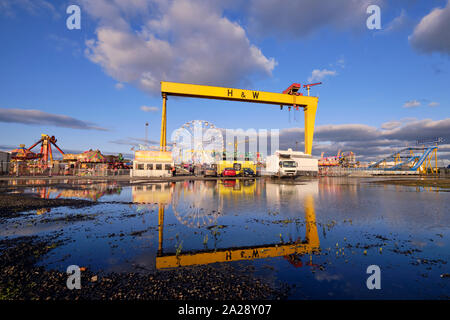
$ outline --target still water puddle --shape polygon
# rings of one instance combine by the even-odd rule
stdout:
[[[290,298],[340,298],[446,298],[450,297],[449,280],[445,275],[449,273],[450,193],[430,190],[418,190],[412,187],[375,185],[357,179],[323,178],[290,184],[261,179],[254,180],[190,181],[159,183],[140,183],[124,186],[111,182],[88,184],[82,182],[68,187],[36,187],[24,189],[45,198],[76,198],[97,201],[97,205],[79,209],[63,207],[38,210],[19,218],[6,221],[0,227],[0,238],[8,236],[59,234],[63,244],[50,252],[40,263],[46,267],[62,270],[73,264],[104,272],[154,272],[182,266],[229,263],[242,268],[251,266],[258,275],[275,283],[288,283],[291,287]],[[378,265],[381,269],[381,290],[368,290],[366,268],[371,265]]]

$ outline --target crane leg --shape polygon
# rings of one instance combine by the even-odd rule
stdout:
[[[166,110],[167,98],[167,94],[163,93],[162,95],[163,99],[162,113],[161,126],[160,147],[160,151],[166,151]]]
[[[158,237],[158,254],[162,254],[163,236],[164,215],[164,208],[165,210],[164,204],[159,204],[158,213],[158,232],[159,236]]]
[[[314,199],[312,195],[307,195],[304,200],[305,217],[306,225],[306,239],[309,245],[313,246],[314,247],[318,247],[320,243],[318,234],[314,204]]]
[[[307,154],[311,155],[312,151],[313,136],[314,132],[315,119],[317,107],[317,103],[309,105],[308,106],[304,108],[305,120],[305,138],[304,136],[305,142],[305,154]]]

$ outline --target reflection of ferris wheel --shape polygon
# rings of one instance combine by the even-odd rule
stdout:
[[[174,161],[177,163],[186,162],[201,164],[205,163],[210,164],[214,162],[216,156],[222,153],[223,149],[223,137],[221,131],[208,121],[200,120],[194,120],[186,123],[178,129],[174,131],[171,138],[173,145],[172,153]]]
[[[207,186],[201,181],[195,181],[187,189],[177,183],[175,191],[172,198],[172,207],[175,217],[183,224],[192,228],[199,228],[213,225],[222,211],[222,204],[220,198],[214,195],[215,189]]]

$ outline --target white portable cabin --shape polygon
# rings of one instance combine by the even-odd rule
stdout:
[[[130,177],[169,177],[173,175],[171,170],[174,165],[172,158],[172,153],[163,151],[154,151],[140,150],[135,152],[135,158],[133,162],[133,168],[130,172]]]

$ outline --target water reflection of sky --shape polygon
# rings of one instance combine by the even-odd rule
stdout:
[[[61,189],[40,187],[26,190],[47,197],[89,198],[98,201],[98,205],[81,209],[58,208],[6,222],[1,228],[0,236],[61,233],[60,238],[66,240],[62,246],[54,249],[42,263],[49,267],[64,270],[70,263],[107,271],[135,271],[152,272],[163,263],[208,263],[221,262],[226,251],[242,255],[243,259],[232,259],[237,266],[254,265],[258,274],[277,283],[283,281],[292,285],[291,298],[444,298],[449,296],[448,278],[440,278],[441,274],[448,273],[450,210],[449,193],[421,190],[411,187],[376,185],[359,180],[326,178],[293,184],[282,184],[264,180],[186,181],[174,183],[141,183],[124,187],[106,182]],[[369,291],[366,287],[366,267],[372,264],[380,265],[382,272],[382,291]],[[80,214],[93,219],[82,221],[65,221],[59,217]],[[315,231],[320,252],[307,244]],[[246,259],[246,255],[253,253],[252,248],[257,248],[263,259]],[[311,232],[310,221],[315,221],[316,229]],[[297,254],[291,254],[294,246]]]

